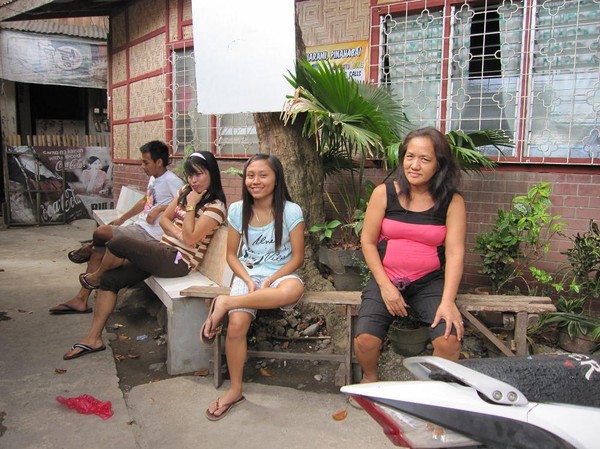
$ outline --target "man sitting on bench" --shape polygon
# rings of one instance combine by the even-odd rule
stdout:
[[[145,241],[160,240],[163,234],[163,230],[159,224],[159,216],[164,211],[183,185],[183,181],[176,175],[167,169],[169,162],[169,156],[168,147],[161,141],[151,141],[141,146],[140,150],[142,155],[142,169],[150,177],[145,196],[120,217],[106,225],[99,226],[93,233],[92,242],[68,253],[69,259],[75,263],[88,263],[86,273],[94,272],[98,269],[104,253],[106,242],[116,236],[121,235]],[[73,298],[50,309],[49,313],[55,315],[89,313],[93,310],[87,306],[91,290],[81,287],[79,291]],[[136,223],[129,226],[120,226],[126,221],[139,213]]]

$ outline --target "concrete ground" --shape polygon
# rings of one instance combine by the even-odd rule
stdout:
[[[0,449],[42,449],[47,448],[80,449],[128,448],[157,449],[169,448],[181,449],[241,447],[249,449],[290,448],[336,448],[393,447],[380,428],[366,413],[350,407],[342,394],[311,393],[290,388],[248,383],[245,393],[247,401],[236,408],[222,421],[212,423],[204,418],[205,407],[227,387],[214,390],[211,377],[184,376],[136,386],[124,396],[119,388],[115,360],[107,340],[107,350],[70,361],[63,361],[62,356],[88,329],[92,315],[49,316],[47,308],[71,298],[78,288],[77,275],[83,268],[68,261],[66,253],[91,236],[95,223],[90,220],[79,220],[70,225],[0,228]],[[111,401],[114,415],[105,421],[94,415],[80,414],[59,403],[56,396],[74,397],[87,394],[103,401]],[[345,420],[335,421],[331,415],[342,410],[349,412]]]

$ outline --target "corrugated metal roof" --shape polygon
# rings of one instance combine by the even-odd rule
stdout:
[[[22,21],[4,22],[0,23],[0,28],[5,29],[42,34],[48,34],[63,35],[81,37],[107,41],[108,29],[107,24],[102,26],[94,25],[81,25],[70,23],[67,21],[41,20],[33,20],[31,21]]]
[[[37,20],[63,18],[81,18],[96,17],[96,18],[109,16],[118,10],[123,8],[135,0],[26,0],[16,0],[4,1],[0,0],[0,21],[17,20]]]

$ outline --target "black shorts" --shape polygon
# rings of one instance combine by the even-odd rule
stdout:
[[[444,285],[444,271],[436,271],[413,282],[401,293],[409,308],[408,313],[428,325],[433,322],[442,297]],[[363,333],[373,335],[383,340],[386,336],[390,325],[398,318],[389,313],[382,298],[380,289],[373,277],[371,277],[362,293],[362,298],[356,330],[356,335]],[[432,341],[436,338],[444,335],[446,328],[446,322],[442,321],[434,328],[429,328],[430,337]],[[452,334],[456,336],[456,331],[452,327]]]

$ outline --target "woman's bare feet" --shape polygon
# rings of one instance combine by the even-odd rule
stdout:
[[[225,296],[219,296],[215,299],[215,303],[213,312],[211,315],[212,329],[211,327],[210,333],[212,334],[216,333],[218,328],[221,324],[224,318],[227,313],[227,309],[224,306],[224,302]]]
[[[351,396],[348,396],[348,403],[353,407],[359,410],[363,410],[362,406]],[[376,382],[379,380],[377,379],[373,380],[369,380],[369,379],[363,376],[360,382],[361,383],[369,383]]]
[[[367,376],[363,373],[360,383],[370,383],[377,382],[379,381],[377,373],[375,373],[375,377],[371,377],[371,378]]]

